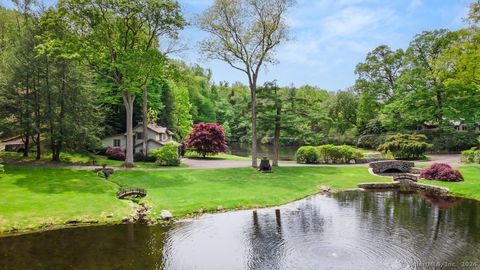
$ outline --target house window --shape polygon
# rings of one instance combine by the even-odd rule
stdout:
[[[141,140],[143,140],[143,136],[144,137],[142,132],[140,132],[136,134],[136,139]]]
[[[120,147],[121,141],[120,139],[114,139],[113,142],[114,147]]]

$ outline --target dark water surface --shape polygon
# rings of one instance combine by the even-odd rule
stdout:
[[[247,157],[251,155],[251,144],[243,143],[230,143],[228,146],[228,152],[234,155]],[[281,146],[279,155],[281,160],[289,161],[290,160],[295,160],[295,154],[299,146]],[[258,158],[267,157],[272,160],[273,154],[273,145],[260,144],[257,146]]]
[[[12,237],[0,238],[0,269],[229,269],[432,269],[436,266],[447,265],[454,269],[480,269],[480,203],[472,200],[440,200],[416,194],[409,195],[392,192],[344,192],[327,195],[319,195],[281,207],[278,214],[272,209],[262,209],[255,215],[252,210],[227,213],[206,215],[197,219],[178,223],[170,227],[135,225],[102,226],[67,229]]]

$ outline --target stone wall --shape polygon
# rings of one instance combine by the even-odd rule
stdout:
[[[373,162],[369,164],[370,168],[372,168],[373,173],[384,173],[390,170],[396,170],[400,172],[405,173],[410,172],[410,171],[414,166],[414,162],[409,161],[393,160],[389,160],[385,161],[381,161]]]

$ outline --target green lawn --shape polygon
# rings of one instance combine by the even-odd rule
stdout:
[[[232,169],[193,170],[169,171],[152,171],[147,173],[140,171],[123,171],[115,173],[111,180],[125,187],[138,187],[147,189],[148,195],[145,199],[157,214],[163,209],[168,209],[176,216],[182,216],[193,213],[202,207],[207,212],[215,209],[220,205],[226,209],[260,207],[278,205],[299,199],[318,192],[321,185],[326,185],[333,189],[356,188],[358,183],[365,182],[375,182],[388,181],[388,179],[373,176],[363,167],[285,167],[276,169],[273,174],[262,174],[250,168]]]
[[[427,184],[445,187],[449,188],[451,194],[453,195],[466,197],[475,199],[480,200],[480,166],[470,166],[468,167],[463,167],[459,168],[460,172],[464,175],[465,180],[461,182],[447,182],[439,181],[423,180],[419,182]]]
[[[76,220],[85,222],[92,221],[105,222],[109,220],[106,216],[111,213],[115,214],[113,219],[118,221],[132,211],[127,202],[115,199],[115,194],[118,188],[115,184],[101,179],[95,173],[88,171],[17,166],[6,166],[6,174],[0,176],[0,189],[3,193],[0,197],[0,231],[10,230],[14,228],[23,230],[34,229],[50,224],[64,224],[68,221]]]
[[[49,224],[61,225],[71,220],[109,222],[117,222],[133,211],[127,201],[116,199],[115,194],[119,184],[125,187],[139,187],[147,189],[148,195],[145,199],[157,216],[162,209],[168,209],[177,217],[194,213],[201,207],[206,211],[215,209],[220,205],[226,209],[279,205],[317,193],[320,185],[326,185],[334,189],[355,188],[359,182],[384,181],[384,179],[370,175],[363,167],[301,167],[279,168],[272,174],[262,174],[250,168],[233,169],[147,171],[118,171],[110,178],[112,182],[102,180],[93,172],[67,169],[20,166],[6,166],[6,173],[0,177],[0,190],[4,191],[0,199],[0,232],[14,228],[22,230],[36,229]],[[109,219],[105,216],[114,213],[114,218]]]
[[[105,164],[110,167],[121,167],[125,161],[111,160],[104,156],[96,155],[89,153],[61,153],[60,159],[62,164],[69,165],[91,165],[94,160],[96,161],[97,165]],[[27,157],[23,157],[22,153],[0,151],[0,160],[29,163],[46,164],[51,163],[51,155],[50,153],[46,153],[42,154],[41,160],[36,162],[35,157],[35,153],[33,152]],[[135,166],[139,168],[170,168],[167,166],[158,166],[153,163],[147,162],[135,162]],[[180,167],[185,168],[189,166],[185,164],[181,164]],[[59,164],[57,163],[53,163],[51,164]],[[172,168],[178,168],[177,166]]]

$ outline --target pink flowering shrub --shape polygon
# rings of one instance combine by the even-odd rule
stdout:
[[[426,169],[421,172],[420,178],[430,180],[435,180],[455,182],[462,181],[464,180],[463,176],[458,170],[454,170],[450,165],[442,163],[436,163],[431,166],[431,167]]]
[[[126,157],[126,155],[124,151],[120,148],[116,147],[108,147],[105,152],[109,159],[113,160],[117,160],[124,161]]]

